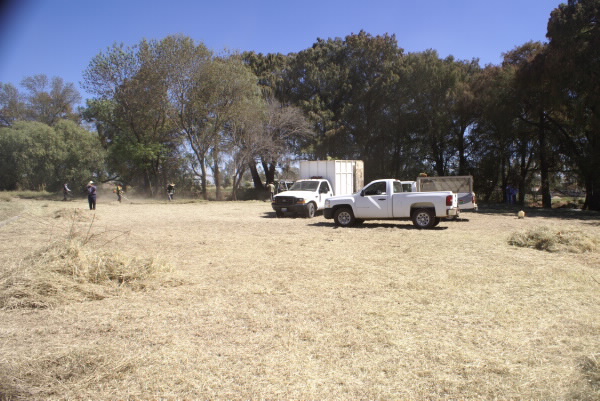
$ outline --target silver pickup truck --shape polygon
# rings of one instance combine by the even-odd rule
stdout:
[[[458,216],[459,212],[457,201],[457,195],[450,191],[428,192],[412,192],[408,187],[402,185],[402,181],[391,179],[384,179],[371,182],[359,192],[352,195],[331,197],[325,200],[324,218],[333,219],[336,225],[348,227],[366,220],[405,219],[411,219],[414,225],[419,228],[431,228],[437,226],[443,218],[448,218]]]

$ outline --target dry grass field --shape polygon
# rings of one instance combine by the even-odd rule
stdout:
[[[275,218],[268,202],[234,202],[138,201],[118,203],[101,195],[96,212],[88,211],[86,200],[60,201],[5,198],[0,203],[0,400],[309,400],[600,400],[600,214],[554,211],[548,213],[532,210],[525,219],[516,219],[515,210],[483,208],[480,213],[465,213],[459,222],[443,222],[434,230],[415,230],[410,222],[368,222],[358,228],[338,228],[323,218]]]

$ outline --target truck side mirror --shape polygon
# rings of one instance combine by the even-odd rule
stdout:
[[[360,192],[360,196],[363,197],[365,196],[365,194],[364,190],[361,190]]]

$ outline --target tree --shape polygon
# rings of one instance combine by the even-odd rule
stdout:
[[[111,159],[121,165],[120,174],[141,185],[148,194],[154,195],[159,184],[166,184],[168,167],[175,156],[179,145],[178,136],[167,115],[169,108],[167,74],[165,68],[167,61],[163,59],[159,42],[142,40],[138,45],[131,48],[115,45],[94,58],[84,73],[84,87],[100,98],[95,102],[88,104],[87,117],[103,128],[102,133],[111,135],[104,141],[108,146]]]
[[[21,189],[58,191],[65,181],[82,184],[103,171],[104,165],[104,152],[96,135],[78,126],[74,122],[66,120],[60,120],[52,127],[42,123],[22,121],[16,123],[11,127],[0,128],[0,189],[8,190]]]
[[[213,68],[207,82],[208,125],[213,131],[215,140],[210,151],[210,155],[212,159],[212,171],[215,182],[217,199],[221,198],[220,185],[221,187],[220,166],[222,153],[230,151],[233,158],[239,160],[238,169],[245,169],[248,162],[247,158],[236,152],[246,151],[249,146],[248,139],[252,143],[253,134],[249,137],[244,134],[255,133],[256,118],[261,118],[264,114],[264,103],[256,77],[237,54],[227,57],[218,57],[213,62]],[[246,142],[244,146],[239,147],[240,134]],[[243,172],[237,171],[236,176],[241,176]]]
[[[191,152],[190,163],[192,170],[201,179],[201,189],[204,199],[207,199],[207,156],[218,135],[218,131],[213,130],[209,122],[210,111],[207,100],[209,95],[208,84],[212,69],[212,53],[202,44],[196,45],[191,38],[180,36],[171,36],[164,39],[161,45],[165,59],[169,60],[170,64],[168,70],[168,92],[170,104],[169,116]]]
[[[402,52],[393,35],[373,36],[362,31],[346,37],[326,40],[320,39],[310,48],[292,56],[285,75],[288,87],[282,92],[289,95],[292,103],[302,108],[313,122],[316,134],[310,146],[306,146],[304,152],[307,157],[321,159],[330,157],[356,159],[361,158],[365,160],[365,168],[369,175],[376,176],[382,174],[390,163],[388,158],[385,154],[386,142],[393,134],[395,130],[389,108],[397,97],[395,93],[389,90],[389,84],[394,81],[397,67],[401,60]]]
[[[486,202],[491,200],[495,189],[499,186],[504,189],[508,186],[508,179],[513,173],[516,138],[519,109],[514,86],[515,69],[511,65],[499,66],[488,65],[482,72],[477,83],[473,86],[478,104],[477,108],[481,110],[472,134],[473,138],[472,144],[471,161],[477,172],[476,186],[475,190]],[[505,197],[506,191],[501,192]]]
[[[69,119],[74,121],[78,121],[78,117],[74,112],[75,106],[81,101],[81,97],[79,93],[75,88],[73,83],[64,83],[63,79],[59,77],[54,77],[49,81],[46,75],[41,74],[25,78],[21,84],[26,90],[27,94],[25,95],[28,119],[41,122],[51,126],[55,124],[62,119]]]
[[[586,187],[586,197],[585,206],[591,210],[600,210],[600,156],[600,93],[600,0],[569,0],[567,4],[562,4],[552,12],[548,25],[548,62],[553,88],[552,94],[561,102],[561,118],[552,118],[552,122],[557,128],[561,136],[561,149],[566,157],[575,165]]]
[[[277,101],[273,99],[268,101],[268,108],[266,118],[262,129],[264,140],[260,141],[265,144],[254,156],[258,158],[265,174],[265,183],[274,182],[276,167],[292,154],[299,154],[304,144],[314,136],[310,123],[299,108],[292,106],[283,106]],[[260,189],[264,189],[257,170],[255,161],[251,161],[249,166],[252,174],[255,188]]]
[[[552,153],[550,149],[550,134],[548,117],[553,111],[553,103],[550,99],[549,88],[549,80],[547,72],[546,53],[546,46],[538,42],[529,42],[505,54],[505,63],[509,63],[516,68],[515,81],[515,87],[520,108],[520,113],[519,117],[524,124],[531,128],[531,139],[534,143],[532,152],[534,152],[538,162],[537,168],[540,172],[541,182],[542,204],[543,208],[551,208],[550,175],[551,162],[550,157]],[[525,181],[526,171],[521,176],[520,184],[522,188]],[[524,191],[520,188],[520,200],[522,203]]]
[[[12,126],[16,121],[24,119],[26,106],[22,95],[15,86],[9,83],[4,84],[0,82],[0,126]]]

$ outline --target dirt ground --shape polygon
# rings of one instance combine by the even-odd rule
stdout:
[[[325,218],[276,218],[268,202],[118,202],[100,198],[95,212],[88,210],[84,199],[67,202],[15,199],[0,206],[0,265],[8,266],[76,229],[96,237],[91,246],[135,256],[160,256],[174,268],[156,287],[93,301],[73,302],[46,309],[0,309],[0,381],[0,399],[55,400],[95,399],[112,400],[281,399],[375,400],[500,399],[592,399],[600,395],[598,372],[600,347],[600,250],[582,253],[542,251],[508,245],[510,234],[544,225],[556,231],[577,230],[594,239],[600,239],[600,215],[577,212],[544,213],[530,210],[525,220],[516,218],[516,210],[484,208],[478,213],[464,213],[458,222],[443,222],[434,230],[416,230],[409,221],[377,221],[355,228],[339,228]]]

